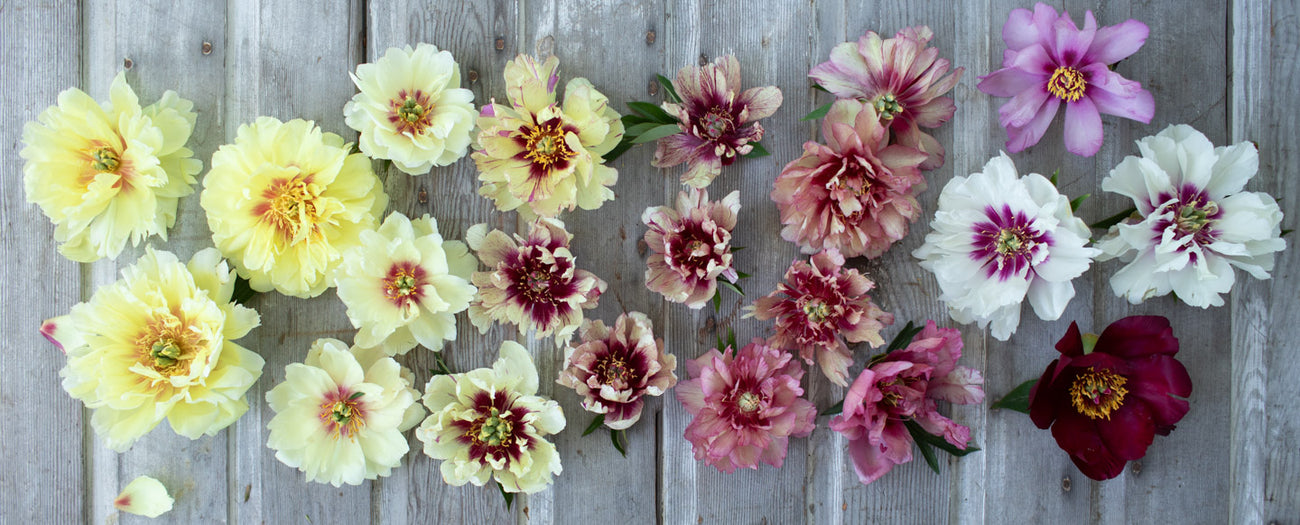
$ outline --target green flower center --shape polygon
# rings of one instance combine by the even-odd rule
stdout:
[[[1177,230],[1185,235],[1198,233],[1213,221],[1212,216],[1218,213],[1219,209],[1215,202],[1209,201],[1202,205],[1197,202],[1186,203],[1178,209],[1174,222]]]
[[[757,411],[760,405],[761,399],[758,395],[752,392],[745,392],[740,395],[737,401],[737,406],[742,412],[751,413]]]
[[[494,447],[499,446],[506,442],[511,437],[513,430],[513,424],[509,421],[501,417],[500,410],[494,407],[490,409],[489,415],[484,419],[479,429],[476,440]]]
[[[813,322],[816,323],[822,322],[830,313],[830,307],[820,300],[813,300],[803,305],[803,311],[808,319]]]
[[[995,240],[995,250],[1001,255],[1013,255],[1022,253],[1026,250],[1027,246],[1023,230],[1019,228],[1009,228],[1000,230]]]
[[[110,148],[106,147],[102,147],[91,152],[91,158],[92,160],[91,167],[98,172],[113,173],[120,167],[120,158],[116,152]]]
[[[872,101],[872,105],[881,120],[892,120],[895,116],[903,111],[903,107],[894,94],[884,94],[877,97]]]
[[[152,344],[150,355],[154,360],[156,368],[165,368],[170,367],[179,361],[181,356],[181,349],[175,342],[169,339],[161,339]]]
[[[399,118],[408,123],[413,124],[421,120],[424,116],[426,112],[424,107],[414,98],[408,96],[397,111]]]

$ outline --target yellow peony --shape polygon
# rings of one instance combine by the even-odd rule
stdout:
[[[166,239],[166,230],[175,223],[178,198],[191,194],[201,164],[185,146],[193,130],[196,118],[192,103],[167,90],[158,102],[144,108],[120,72],[111,85],[109,101],[101,107],[86,92],[73,88],[60,93],[57,106],[51,106],[23,128],[24,187],[27,201],[37,204],[56,226],[54,239],[61,243],[59,251],[76,262],[91,262],[105,257],[115,258],[129,240],[135,247],[152,234]]]
[[[204,434],[213,435],[247,412],[245,393],[261,374],[263,358],[233,342],[259,324],[258,312],[231,302],[235,278],[216,250],[211,248],[198,252],[186,266],[169,252],[149,249],[135,264],[122,270],[121,279],[96,291],[89,301],[74,306],[69,314],[46,321],[41,332],[67,353],[67,364],[60,372],[65,390],[93,410],[92,426],[110,448],[122,452],[166,418],[176,433],[194,439]]]
[[[427,215],[413,221],[400,212],[394,212],[388,216],[378,230],[361,232],[361,245],[346,252],[336,278],[337,294],[347,306],[347,314],[357,332],[354,342],[361,347],[380,347],[387,355],[404,354],[418,344],[435,351],[441,350],[444,342],[456,340],[455,314],[467,309],[477,289],[468,280],[479,264],[463,242],[445,241],[438,231],[437,222]]]
[[[622,137],[624,129],[618,113],[608,105],[608,99],[584,78],[575,78],[566,84],[563,104],[557,103],[558,59],[553,56],[540,65],[532,57],[521,55],[507,64],[504,73],[510,106],[493,103],[484,108],[477,122],[481,130],[473,157],[480,173],[480,195],[491,198],[502,212],[517,209],[524,218],[551,217],[575,208],[595,209],[615,197],[611,188],[617,181],[617,171],[605,165],[602,157],[616,146]]]
[[[286,295],[307,298],[321,294],[331,283],[330,276],[341,260],[341,252],[360,244],[360,232],[374,228],[388,200],[366,156],[350,153],[341,136],[323,132],[310,121],[294,120],[285,123],[270,117],[259,117],[254,123],[240,126],[234,144],[222,146],[213,156],[211,169],[204,179],[201,203],[206,212],[215,245],[231,260],[253,289],[262,292],[274,289]]]
[[[347,125],[360,133],[359,146],[362,152],[373,158],[390,159],[399,170],[412,175],[426,174],[433,166],[446,166],[465,156],[469,147],[476,114],[473,104],[473,92],[460,87],[459,67],[450,53],[430,44],[422,43],[415,48],[390,48],[376,63],[360,64],[351,79],[360,91],[345,105],[344,112]]]
[[[311,348],[305,361],[288,365],[285,370],[285,380],[267,393],[267,400],[276,414],[269,423],[268,447],[276,450],[276,459],[306,473],[307,480],[339,486],[344,483],[354,485],[389,475],[410,448],[401,433],[415,425],[423,414],[415,400],[418,393],[410,386],[413,376],[392,359],[374,350],[351,348],[336,339],[318,339]]]

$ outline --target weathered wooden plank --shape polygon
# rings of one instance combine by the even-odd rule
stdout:
[[[83,511],[89,500],[82,455],[83,431],[90,433],[88,419],[83,419],[83,405],[64,393],[58,373],[66,359],[40,335],[38,329],[43,319],[67,313],[81,298],[79,266],[60,255],[53,240],[53,226],[36,205],[27,204],[23,187],[23,165],[18,157],[24,123],[33,120],[49,106],[56,103],[57,92],[81,85],[78,59],[82,38],[77,6],[66,2],[24,1],[0,5],[0,67],[11,85],[0,103],[0,142],[10,154],[0,173],[0,244],[5,254],[0,281],[0,324],[6,337],[0,356],[0,419],[6,420],[0,465],[0,508],[4,508],[0,521],[21,523],[49,521],[71,523],[87,519]]]
[[[267,2],[241,0],[228,5],[227,64],[224,137],[227,142],[233,141],[238,126],[264,114],[284,120],[302,118],[314,121],[325,130],[352,140],[357,136],[343,124],[342,107],[355,91],[347,76],[363,58],[361,35],[363,28],[362,2]],[[260,294],[249,303],[262,315],[262,325],[243,340],[246,346],[262,354],[266,361],[263,376],[248,394],[256,401],[230,434],[230,520],[243,523],[358,523],[370,520],[370,484],[339,487],[305,482],[302,473],[275,460],[273,451],[266,447],[266,425],[274,415],[265,403],[265,393],[284,380],[284,366],[304,360],[308,347],[316,338],[329,337],[350,341],[353,332],[344,313],[345,308],[331,290],[309,301],[271,293]]]
[[[505,88],[501,73],[507,60],[514,57],[516,16],[514,1],[498,0],[493,2],[453,1],[431,6],[424,2],[370,0],[367,7],[367,61],[377,60],[387,49],[426,42],[453,53],[460,66],[462,86],[474,91],[476,105],[486,104],[493,98],[505,100]],[[442,481],[438,462],[421,453],[424,444],[410,435],[411,450],[402,467],[394,470],[392,475],[373,484],[372,515],[378,523],[395,523],[441,521],[469,523],[503,523],[513,520],[494,487],[452,487]],[[387,170],[385,188],[390,197],[390,208],[413,218],[428,214],[436,219],[444,239],[461,239],[470,225],[486,222],[492,227],[514,232],[515,218],[496,211],[491,201],[477,196],[477,169],[468,156],[450,167],[434,168],[428,175],[410,176],[392,167]],[[463,313],[457,317],[457,341],[448,343],[442,353],[451,369],[458,372],[491,365],[502,340],[516,334],[499,324],[482,336]],[[434,361],[432,352],[418,347],[399,359],[416,374],[418,389],[423,391]]]

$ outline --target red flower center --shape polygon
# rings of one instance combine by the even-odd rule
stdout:
[[[1082,73],[1071,67],[1058,67],[1048,80],[1047,89],[1051,94],[1066,102],[1073,102],[1082,98],[1086,90],[1087,83]]]
[[[1079,413],[1087,416],[1091,419],[1109,419],[1112,412],[1122,406],[1124,397],[1129,391],[1123,386],[1128,382],[1126,378],[1108,370],[1090,368],[1077,376],[1070,388],[1070,393],[1073,405]]]

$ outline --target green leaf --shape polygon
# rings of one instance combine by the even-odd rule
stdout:
[[[730,248],[730,252],[733,253],[740,251],[745,249],[745,247],[733,246]]]
[[[627,455],[624,444],[621,442],[627,440],[624,431],[610,429],[610,435],[614,448],[621,453],[624,458]]]
[[[716,348],[720,353],[725,351],[726,347],[723,338],[720,332],[717,336]]]
[[[965,456],[980,450],[979,448],[969,445],[964,449],[959,448],[948,442],[942,437],[931,434],[923,429],[920,425],[913,420],[906,420],[904,423],[914,441],[919,444],[924,443],[947,452],[952,455],[959,457]]]
[[[671,101],[675,103],[681,103],[682,100],[677,92],[670,79],[661,74],[656,76],[658,81],[664,89],[666,94]]]
[[[819,413],[820,416],[830,416],[837,415],[841,413],[843,409],[844,401],[842,400],[824,410]]]
[[[1053,173],[1049,179],[1049,180],[1054,187],[1058,185],[1058,181],[1060,170],[1058,167]]]
[[[1291,229],[1284,229],[1286,228],[1282,229],[1280,233],[1280,237],[1284,237],[1293,232],[1295,230]]]
[[[812,86],[811,85],[812,89],[828,93],[830,92],[824,87],[819,84],[815,83]]]
[[[801,118],[800,121],[810,121],[824,118],[830,110],[834,102],[820,106]]]
[[[727,344],[732,348],[738,350],[737,342],[735,333],[733,329],[729,327],[728,329]]]
[[[605,418],[605,414],[598,414],[586,428],[583,432],[581,436],[586,436],[592,433],[604,424]]]
[[[652,122],[643,122],[625,128],[624,137],[636,137],[649,130],[663,125]]]
[[[616,147],[612,149],[603,156],[603,160],[608,163],[619,157],[632,147],[634,145],[630,140],[626,134]]]
[[[1083,201],[1084,201],[1091,196],[1090,192],[1089,194],[1084,194],[1070,201],[1071,211],[1076,212]]]
[[[657,105],[651,103],[634,101],[627,103],[628,107],[633,111],[645,117],[647,121],[656,122],[663,124],[674,124],[679,121]]]
[[[626,128],[639,124],[651,122],[651,120],[638,114],[627,114],[620,117],[620,119]]]
[[[747,154],[743,155],[743,157],[748,158],[759,158],[764,157],[770,155],[770,154],[761,143],[756,142],[752,142],[753,149]]]
[[[354,393],[347,399],[351,400],[354,400],[361,397],[366,394],[363,392],[359,391]]]
[[[435,352],[433,355],[435,363],[435,368],[430,369],[431,375],[451,375],[452,373],[442,357],[440,352]]]
[[[237,304],[244,305],[259,293],[252,289],[248,280],[238,275],[235,282],[231,300]]]
[[[1090,225],[1091,229],[1107,230],[1111,227],[1122,222],[1138,211],[1135,206],[1130,208]]]
[[[737,271],[737,273],[738,279],[742,279],[746,278],[751,277],[751,274],[750,274],[743,272]]]
[[[743,297],[744,293],[740,287],[734,283],[725,279],[718,279],[718,284],[731,290]]]
[[[1020,384],[1000,399],[990,405],[990,410],[995,409],[1008,409],[1027,414],[1029,413],[1029,395],[1037,379],[1031,379]]]
[[[503,486],[498,482],[494,482],[505,502],[506,509],[509,510],[513,502],[515,495],[511,493],[505,491]]]
[[[632,144],[640,144],[655,141],[662,138],[681,133],[683,132],[677,124],[663,124],[650,129],[631,140]]]
[[[937,457],[932,448],[928,443],[913,439],[926,462],[936,474],[940,474]]]
[[[712,301],[715,311],[716,312],[720,312],[721,302],[721,298],[720,294],[715,291],[715,295],[713,296]]]
[[[924,326],[915,326],[910,320],[890,343],[886,348],[885,353],[904,348],[911,343],[914,338],[920,331],[924,329]]]

